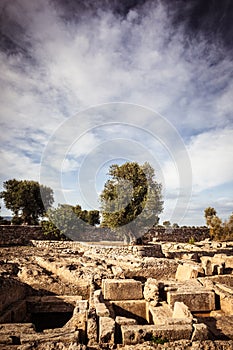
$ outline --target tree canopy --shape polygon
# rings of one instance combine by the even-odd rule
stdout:
[[[64,239],[68,238],[73,240],[82,239],[82,234],[85,232],[89,225],[94,226],[100,223],[99,212],[98,210],[90,210],[92,211],[82,210],[81,205],[74,206],[67,204],[59,204],[57,208],[50,208],[47,213],[48,221],[43,221],[42,226],[44,234],[53,235]]]
[[[136,236],[143,230],[145,230],[158,223],[159,219],[158,215],[162,212],[163,206],[162,195],[161,193],[162,189],[161,184],[156,182],[154,170],[149,163],[144,163],[142,166],[135,162],[128,162],[120,166],[116,164],[110,166],[109,173],[111,178],[105,183],[104,188],[100,196],[101,205],[102,221],[101,225],[104,227],[108,227],[114,229],[120,228],[122,230],[130,232]]]
[[[22,224],[35,225],[39,223],[39,218],[44,216],[48,208],[50,208],[54,200],[53,195],[53,190],[50,188],[40,184],[35,181],[23,180],[19,181],[15,179],[4,182],[3,185],[4,191],[1,192],[0,197],[3,198],[6,208],[10,210],[14,213],[13,223]]]
[[[226,240],[230,239],[230,241],[233,237],[233,212],[227,221],[223,222],[217,215],[217,213],[215,209],[211,207],[207,207],[204,212],[207,226],[209,227],[210,231],[210,236],[214,239],[218,240],[222,240],[226,239]]]

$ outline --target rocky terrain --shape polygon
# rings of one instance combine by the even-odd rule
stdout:
[[[21,350],[32,349],[108,349],[112,348],[131,349],[233,349],[233,242],[211,242],[207,240],[193,244],[174,242],[150,242],[145,246],[123,245],[119,243],[111,244],[106,242],[95,244],[73,242],[31,241],[29,245],[15,245],[1,246],[0,252],[0,349],[17,349]]]

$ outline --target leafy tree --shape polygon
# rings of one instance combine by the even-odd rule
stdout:
[[[164,221],[163,224],[163,226],[168,227],[166,228],[171,227],[171,225],[170,221]]]
[[[217,213],[215,209],[211,207],[207,207],[209,208],[206,208],[204,212],[207,225],[208,226],[210,225],[212,220],[214,216],[216,216]]]
[[[88,225],[94,226],[100,224],[100,215],[98,210],[90,210],[92,211],[88,211],[87,220],[87,222],[90,224]]]
[[[0,215],[0,225],[8,225],[9,223],[9,221],[5,219]],[[1,207],[0,205],[0,209],[1,211]]]
[[[172,228],[179,228],[179,225],[177,223],[173,223]]]
[[[59,204],[57,208],[53,208],[49,209],[47,213],[48,221],[44,221],[42,225],[43,231],[45,235],[52,235],[61,239],[66,239],[68,238],[73,240],[82,239],[82,234],[84,234],[87,229],[90,229],[89,225],[94,226],[99,223],[99,211],[95,210],[90,211],[82,210],[81,205],[74,206],[66,204]]]
[[[42,231],[45,236],[48,236],[49,240],[50,239],[67,240],[67,237],[63,234],[62,233],[56,226],[52,221],[48,220],[43,220],[41,223]]]
[[[210,235],[213,239],[220,240],[224,240],[232,239],[233,237],[233,213],[230,217],[228,221],[224,222],[217,216],[217,211],[213,208],[210,207],[205,209],[205,215],[207,226],[209,227],[210,231]]]
[[[81,219],[83,222],[87,223],[92,226],[98,225],[100,222],[100,215],[98,210],[92,210],[88,211],[86,210],[82,210],[81,206],[79,205],[72,207],[73,212],[77,215],[77,217]]]
[[[149,163],[144,163],[142,166],[135,162],[128,162],[120,166],[116,164],[110,166],[109,173],[111,177],[106,183],[100,197],[102,217],[102,226],[117,230],[125,234],[129,233],[138,236],[138,234],[143,234],[142,230],[146,230],[152,226],[157,224],[159,220],[158,216],[161,212],[163,208],[163,204],[161,192],[162,189],[160,184],[155,181],[155,177],[154,170]]]
[[[53,195],[53,191],[51,188],[41,185],[35,181],[30,181],[26,180],[20,181],[13,179],[7,181],[3,183],[4,191],[1,192],[0,197],[4,200],[6,208],[11,210],[14,214],[13,221],[15,223],[21,224],[37,225],[38,223],[39,217],[43,217],[45,215],[46,211],[52,204],[54,200]]]

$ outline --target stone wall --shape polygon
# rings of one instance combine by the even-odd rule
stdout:
[[[7,225],[0,225],[0,246],[25,245],[29,244],[30,240],[57,240],[57,238],[53,236],[43,235],[41,226]],[[105,228],[100,228],[90,227],[89,231],[82,232],[78,232],[73,239],[73,241],[93,242],[106,241],[116,241],[118,238],[115,232]],[[71,236],[67,238],[72,238]]]
[[[201,241],[207,238],[210,238],[209,229],[206,227],[190,227],[170,228],[159,227],[157,228],[150,229],[146,234],[145,233],[142,239],[144,244],[145,244],[151,241],[165,241],[185,243],[189,242],[189,240],[193,238],[195,242],[200,241]]]
[[[206,227],[200,227],[195,228],[189,227],[183,227],[174,229],[172,228],[159,228],[150,229],[143,237],[143,243],[146,244],[153,240],[160,241],[187,242],[193,237],[195,241],[200,241],[209,238],[209,229]],[[25,245],[29,244],[30,240],[54,240],[54,237],[43,236],[42,229],[40,226],[7,225],[0,225],[0,246],[17,245]],[[76,237],[76,241],[96,242],[103,241],[109,241],[107,242],[117,241],[117,237],[115,233],[110,230],[106,229],[94,228],[90,228],[90,231],[80,234],[80,237]],[[152,257],[154,253],[152,251],[151,255]],[[147,252],[148,257],[149,252]]]
[[[63,242],[59,241],[42,241],[32,240],[32,244],[37,247],[43,248],[71,250],[75,252],[76,251],[80,251],[87,252],[94,255],[99,254],[107,255],[109,257],[122,256],[126,256],[131,255],[139,257],[164,257],[164,254],[162,252],[160,244],[156,244],[144,246],[138,245],[123,245],[119,243],[115,245],[104,244],[90,244],[82,242],[64,241]]]
[[[0,246],[19,245],[27,245],[30,241],[31,239],[38,240],[44,239],[44,235],[42,234],[42,230],[40,226],[34,226],[12,225],[0,225]]]

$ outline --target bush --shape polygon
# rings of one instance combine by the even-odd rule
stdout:
[[[41,222],[42,231],[44,235],[48,237],[48,239],[66,240],[68,240],[66,236],[63,234],[61,232],[52,222],[48,220],[45,220]]]
[[[156,344],[163,344],[169,341],[168,339],[159,337],[156,337],[152,335],[151,339],[151,343],[152,342]]]
[[[193,245],[194,243],[195,245],[195,240],[193,236],[191,236],[188,243]]]

